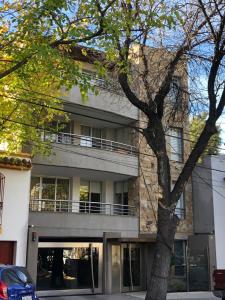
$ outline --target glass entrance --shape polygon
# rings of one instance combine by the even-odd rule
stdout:
[[[141,245],[131,244],[130,243],[122,245],[122,291],[131,291],[140,290],[142,285],[142,281],[141,258]]]
[[[101,281],[102,281],[102,243],[48,243],[44,242],[39,244],[38,253],[37,280],[37,290],[83,290],[87,290],[87,293],[98,293],[102,291]]]

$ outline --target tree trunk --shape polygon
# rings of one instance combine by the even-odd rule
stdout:
[[[168,210],[163,208],[159,204],[158,209],[158,229],[156,242],[156,246],[154,256],[154,260],[152,266],[150,279],[147,290],[146,300],[165,300],[167,293],[168,279],[170,270],[170,266],[172,250],[173,246],[177,223],[177,217]]]

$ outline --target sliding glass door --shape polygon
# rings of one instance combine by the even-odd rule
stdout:
[[[39,243],[38,254],[37,279],[37,290],[77,290],[87,291],[87,293],[98,293],[102,291],[102,243],[50,243],[45,242]]]
[[[122,245],[122,291],[131,291],[140,290],[143,283],[142,282],[142,272],[141,268],[142,264],[141,263],[142,249],[140,244],[134,244],[128,243]]]

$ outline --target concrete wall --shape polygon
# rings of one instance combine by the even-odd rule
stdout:
[[[5,190],[3,206],[2,227],[0,233],[0,241],[15,241],[15,264],[18,265],[25,266],[26,262],[26,252],[27,240],[28,220],[29,207],[30,185],[30,170],[23,171],[21,170],[0,168],[0,172],[5,176]]]
[[[214,232],[214,224],[213,201],[213,192],[211,186],[212,182],[211,163],[210,157],[205,157],[204,162],[203,169],[201,165],[197,166],[194,171],[192,176],[193,198],[193,205],[194,227],[194,233],[203,234],[209,234]]]
[[[118,232],[123,237],[138,237],[138,218],[133,216],[114,216],[93,214],[71,213],[58,213],[36,212],[30,212],[29,219],[29,225],[35,228],[39,236],[68,237],[103,237],[103,232]]]
[[[96,149],[85,147],[57,144],[55,149],[53,146],[53,154],[48,157],[44,157],[38,156],[34,158],[33,162],[37,164],[44,164],[52,166],[60,166],[72,168],[72,167],[77,168],[94,170],[117,173],[132,176],[138,176],[138,157],[120,153]]]
[[[89,92],[88,95],[88,100],[85,102],[82,100],[80,92],[78,87],[74,86],[68,93],[65,97],[66,100],[76,104],[82,105],[86,105],[86,106],[104,111],[114,113],[135,120],[139,119],[138,118],[138,109],[131,104],[127,99],[126,97],[118,95],[114,93],[111,93],[106,90],[102,89],[99,89],[99,93],[97,96],[93,94],[95,93]]]
[[[224,232],[225,224],[225,219],[224,215],[225,209],[225,180],[224,182],[225,174],[225,155],[218,156],[211,156],[212,178],[212,182],[213,204],[214,219],[215,233],[215,238],[216,256],[217,268],[225,269],[225,257],[224,253],[225,245],[225,236]],[[221,172],[216,170],[221,170]]]

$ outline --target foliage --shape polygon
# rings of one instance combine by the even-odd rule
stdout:
[[[41,142],[41,132],[43,128],[49,128],[48,124],[54,119],[66,119],[66,115],[58,110],[49,109],[50,106],[62,109],[62,101],[58,98],[62,97],[61,86],[66,91],[74,85],[79,85],[82,97],[85,98],[88,89],[93,89],[89,81],[82,74],[81,65],[78,61],[72,60],[68,54],[66,46],[81,43],[87,43],[91,38],[94,45],[94,39],[102,34],[102,19],[110,7],[107,1],[103,1],[102,5],[98,5],[96,1],[48,0],[32,0],[16,1],[7,0],[0,3],[0,131],[0,143],[7,141],[9,151],[18,151],[18,145],[32,141],[33,151],[49,152],[49,147]]]
[[[192,142],[191,144],[192,148],[194,147],[205,125],[207,115],[205,114],[207,113],[203,113],[201,114],[193,117],[190,123],[190,139]],[[219,154],[220,151],[219,150],[221,144],[221,140],[220,133],[221,135],[221,130],[220,126],[217,125],[217,133],[215,134],[211,137],[207,146],[203,153],[203,155],[215,155]]]

